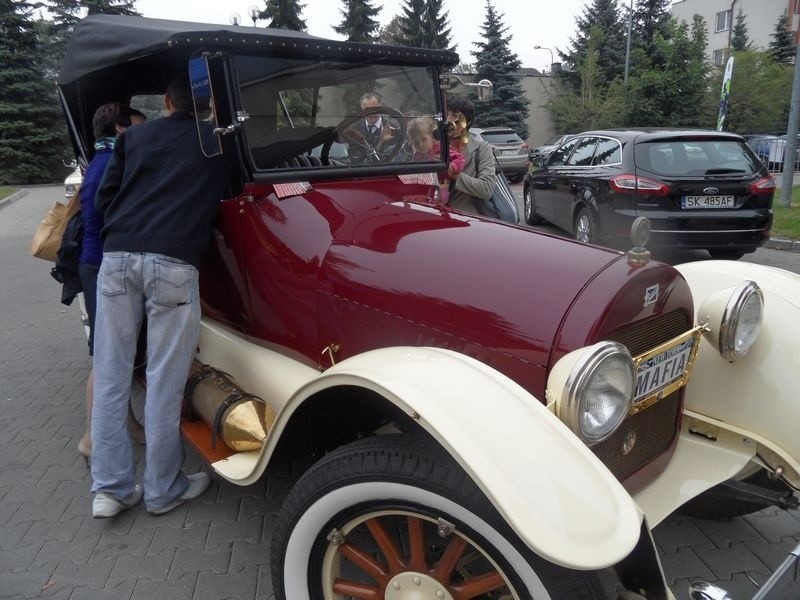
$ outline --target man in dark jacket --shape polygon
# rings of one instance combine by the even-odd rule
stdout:
[[[93,443],[91,466],[94,497],[92,511],[95,518],[110,517],[137,504],[143,495],[148,512],[161,515],[205,492],[210,477],[202,471],[188,476],[181,471],[184,455],[179,426],[183,390],[198,342],[200,321],[198,269],[202,253],[210,240],[213,221],[228,184],[221,157],[206,158],[201,151],[188,77],[179,75],[169,85],[164,98],[168,116],[126,130],[118,138],[96,196],[96,208],[104,215],[103,256],[99,275],[95,339],[95,397],[91,432]],[[147,318],[147,388],[145,410],[146,449],[143,487],[136,484],[132,449],[125,421],[139,329],[145,314]]]

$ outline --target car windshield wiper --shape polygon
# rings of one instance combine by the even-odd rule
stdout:
[[[705,171],[705,175],[728,174],[735,173],[739,173],[744,174],[746,171],[742,169],[726,168],[717,168],[715,169],[709,169]]]

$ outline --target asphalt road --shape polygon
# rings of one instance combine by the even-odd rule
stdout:
[[[84,387],[90,364],[77,306],[65,307],[59,303],[60,288],[48,275],[50,264],[28,256],[27,245],[38,222],[61,191],[61,187],[39,187],[13,203],[0,203],[0,333],[0,599],[47,598],[70,600],[120,599],[217,600],[221,599],[264,600],[272,596],[269,572],[269,543],[274,515],[300,470],[284,465],[270,469],[259,483],[243,488],[216,480],[203,497],[162,517],[151,517],[139,506],[111,520],[94,520],[90,516],[89,473],[74,449],[84,427]],[[800,512],[769,509],[745,517],[724,521],[703,521],[673,515],[653,530],[669,585],[678,599],[685,599],[688,582],[701,579],[723,585],[738,600],[751,597],[800,539]],[[747,258],[800,272],[800,254],[762,249]],[[800,596],[800,583],[785,583],[769,600],[797,600]],[[185,468],[190,471],[199,469],[199,460],[189,451]]]

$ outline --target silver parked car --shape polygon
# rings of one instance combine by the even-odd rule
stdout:
[[[520,182],[528,170],[528,145],[513,129],[502,127],[478,128],[472,127],[470,131],[483,139],[491,145],[502,171],[511,182],[516,183]]]
[[[535,147],[530,150],[530,159],[532,160],[538,156],[546,158],[558,147],[570,139],[574,138],[576,134],[560,134],[550,138],[543,145]]]

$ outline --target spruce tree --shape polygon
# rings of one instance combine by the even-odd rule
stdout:
[[[275,28],[299,31],[306,31],[306,25],[305,20],[300,17],[301,13],[305,5],[300,4],[298,0],[266,0],[266,8],[257,15],[259,19],[269,20],[268,27]]]
[[[784,11],[777,21],[775,30],[771,35],[772,39],[767,50],[775,63],[792,64],[795,56],[795,45],[793,39],[793,35],[789,27],[789,19],[787,13]]]
[[[593,4],[584,6],[582,15],[576,17],[577,35],[571,39],[568,51],[558,53],[564,63],[565,69],[561,71],[563,79],[570,79],[574,85],[577,81],[576,75],[580,66],[587,58],[590,36],[594,35],[593,43],[597,52],[596,68],[599,73],[600,80],[610,84],[616,77],[623,77],[626,48],[627,19],[622,16],[617,0],[594,0]],[[593,27],[597,28],[592,34]]]
[[[751,44],[748,34],[746,19],[741,8],[738,9],[735,25],[732,32],[731,45],[732,49],[737,52],[745,50],[749,48]]]
[[[476,106],[475,127],[501,126],[509,127],[524,139],[528,136],[526,119],[528,115],[528,101],[523,91],[519,71],[521,64],[517,55],[510,50],[510,36],[506,35],[508,29],[502,22],[502,15],[496,11],[490,0],[486,0],[486,19],[481,27],[483,32],[482,41],[475,43],[479,50],[471,52],[476,59],[476,73],[479,79],[488,79],[494,84],[494,93],[489,101]]]
[[[0,183],[9,185],[52,182],[62,159],[58,126],[62,119],[52,84],[45,76],[43,64],[39,57],[39,43],[33,18],[34,5],[26,0],[0,0]]]
[[[451,38],[451,30],[448,23],[448,12],[442,12],[443,6],[443,0],[404,0],[400,16],[400,29],[401,33],[399,41],[403,45],[435,49],[453,49]]]
[[[663,63],[658,55],[659,45],[657,36],[667,40],[672,30],[669,22],[671,18],[671,6],[672,0],[637,0],[633,13],[632,32],[632,45],[642,49],[644,53],[651,57],[651,62],[655,68],[662,67]]]
[[[343,0],[345,8],[339,11],[343,17],[341,24],[332,28],[341,35],[345,35],[349,41],[360,42],[374,42],[378,40],[377,32],[379,28],[379,23],[375,18],[379,13],[382,7],[373,7],[370,0]]]
[[[422,16],[425,11],[425,0],[403,0],[399,21],[400,29],[399,43],[406,46],[423,47],[424,37],[424,33],[422,21]]]

